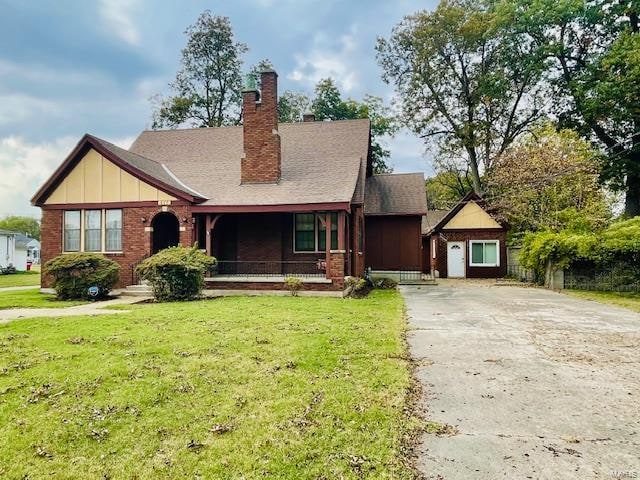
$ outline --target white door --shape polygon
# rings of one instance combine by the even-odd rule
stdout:
[[[464,242],[447,242],[447,276],[450,278],[465,278],[465,259]]]

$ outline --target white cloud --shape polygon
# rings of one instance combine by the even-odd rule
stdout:
[[[132,18],[138,5],[138,0],[100,0],[99,8],[99,12],[102,18],[105,22],[108,29],[114,33],[126,42],[137,47],[140,41],[140,34]]]
[[[338,37],[337,41],[330,39],[327,35],[320,33],[314,37],[313,45],[309,52],[302,54],[295,54],[296,66],[286,77],[291,80],[303,83],[312,89],[320,79],[329,77],[333,78],[344,92],[348,93],[359,86],[359,81],[355,62],[357,58],[358,48],[356,27],[352,27],[351,32]]]
[[[53,102],[23,94],[12,94],[10,95],[0,95],[0,126],[14,124],[18,122],[24,121],[30,118],[46,116],[50,118],[56,117],[60,112],[60,107]]]
[[[12,214],[39,216],[39,209],[30,206],[30,200],[37,190],[67,156],[77,142],[77,138],[63,137],[50,142],[36,144],[27,142],[22,137],[11,136],[0,139],[0,169],[2,173],[0,180],[0,216]]]

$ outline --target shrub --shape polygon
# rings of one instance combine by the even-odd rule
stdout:
[[[374,288],[383,289],[393,289],[397,288],[398,282],[395,280],[391,278],[385,277],[381,277],[373,279],[373,284]]]
[[[345,296],[357,298],[361,298],[367,295],[371,289],[369,284],[365,278],[351,277],[345,277]]]
[[[190,248],[182,247],[170,247],[159,252],[140,263],[136,270],[141,278],[150,282],[152,286],[154,297],[159,301],[191,300],[199,296],[204,286],[204,273],[215,264],[215,259],[206,255],[195,247]]]
[[[118,281],[119,265],[115,262],[99,254],[89,253],[63,254],[47,262],[44,267],[46,273],[53,277],[53,286],[59,299],[98,299],[106,297]],[[89,287],[97,287],[94,295],[89,293]]]
[[[285,284],[286,288],[290,291],[292,296],[297,296],[299,290],[301,290],[303,286],[303,284],[302,280],[296,277],[290,276],[289,276],[285,278]]]

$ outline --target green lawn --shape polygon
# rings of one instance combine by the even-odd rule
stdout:
[[[640,293],[624,292],[605,292],[593,291],[571,290],[567,290],[566,292],[571,295],[577,297],[626,308],[640,312]]]
[[[6,287],[21,286],[40,286],[40,271],[30,271],[28,272],[20,272],[13,274],[4,275],[0,275],[0,288]]]
[[[56,300],[54,295],[45,294],[41,294],[38,288],[26,290],[0,291],[0,310],[11,308],[55,308],[72,306],[87,303],[83,301],[60,301]]]
[[[403,460],[403,438],[417,423],[405,415],[411,378],[403,338],[405,326],[402,299],[396,291],[375,291],[366,299],[271,297],[235,297],[186,303],[133,305],[130,313],[111,316],[21,320],[0,326],[0,478],[154,478],[251,479],[276,478],[299,479],[410,479],[412,473]]]

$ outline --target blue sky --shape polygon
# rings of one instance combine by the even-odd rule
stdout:
[[[41,1],[0,0],[0,215],[15,214],[39,215],[39,211],[29,206],[29,199],[41,184],[62,161],[84,133],[89,132],[127,148],[141,129],[149,128],[152,108],[148,98],[155,94],[168,92],[167,85],[175,75],[186,38],[183,32],[204,9],[230,17],[237,40],[246,43],[250,49],[245,58],[245,69],[263,58],[271,59],[279,74],[279,89],[311,92],[318,79],[332,76],[345,94],[359,100],[366,93],[378,95],[390,102],[394,89],[382,82],[374,51],[376,36],[387,36],[403,16],[435,5],[435,1],[397,0],[333,0],[153,1],[149,0]],[[406,131],[389,141],[394,171],[430,171],[421,141]]]

